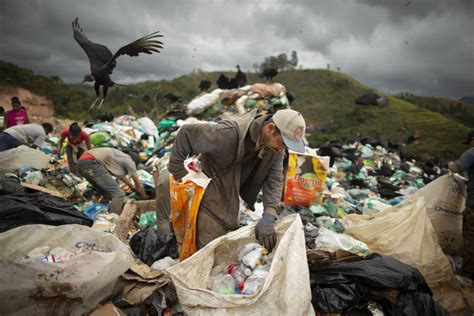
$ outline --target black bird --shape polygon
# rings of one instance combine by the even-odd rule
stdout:
[[[228,89],[230,81],[228,77],[221,73],[217,80],[216,79],[216,83],[218,87],[218,88],[223,89]]]
[[[296,96],[293,92],[289,91],[287,91],[286,94],[287,99],[290,105],[293,103],[296,98]]]
[[[201,92],[207,92],[207,91],[211,86],[211,81],[206,77],[200,81],[198,88],[199,88]]]
[[[231,78],[229,81],[229,83],[227,87],[227,89],[234,89],[238,88],[238,83],[236,79],[237,78]]]
[[[163,97],[166,99],[171,103],[175,103],[181,101],[181,96],[179,94],[175,93],[168,93]]]
[[[114,56],[106,46],[92,42],[87,38],[79,24],[77,16],[72,24],[74,38],[84,50],[88,56],[91,68],[91,73],[84,76],[83,82],[95,82],[94,87],[97,97],[89,109],[90,111],[100,99],[100,86],[102,86],[102,98],[98,107],[99,110],[107,94],[108,88],[112,87],[115,83],[111,80],[110,76],[116,66],[116,59],[122,55],[137,56],[141,53],[151,54],[154,52],[159,53],[164,44],[156,39],[163,36],[157,31],[146,35],[118,49]]]
[[[239,65],[236,65],[237,70],[238,70],[235,77],[236,82],[238,87],[242,87],[246,85],[247,83],[247,78],[245,74],[245,73],[242,72]]]
[[[261,74],[260,77],[264,77],[266,78],[266,82],[267,84],[271,83],[272,79],[278,74],[278,67],[274,67],[276,68],[265,68]]]

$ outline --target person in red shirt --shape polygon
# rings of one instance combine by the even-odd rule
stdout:
[[[11,102],[12,106],[13,109],[6,112],[5,121],[5,125],[7,128],[19,125],[29,124],[29,121],[26,109],[22,107],[19,98],[15,96],[11,98]]]
[[[63,145],[64,140],[67,139],[68,143],[67,148],[66,146],[67,159],[69,166],[71,172],[77,174],[77,161],[86,150],[92,149],[89,135],[84,131],[83,131],[76,121],[70,125],[69,129],[65,129],[61,132],[60,137],[58,144],[58,152],[60,152]]]

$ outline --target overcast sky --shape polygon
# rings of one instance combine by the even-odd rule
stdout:
[[[267,56],[297,51],[302,68],[325,68],[329,62],[332,70],[339,66],[341,71],[369,86],[388,93],[407,91],[421,95],[431,95],[458,98],[465,95],[474,95],[474,0],[310,0],[304,1],[284,0],[234,1],[212,0],[88,1],[66,0],[49,1],[35,0],[0,0],[0,59],[31,69],[37,74],[58,75],[67,83],[78,83],[89,70],[88,58],[72,36],[71,22],[77,16],[84,31],[90,40],[107,46],[113,53],[121,46],[149,32],[158,30],[163,34],[164,50],[159,54],[141,55],[137,58],[123,56],[118,59],[112,80],[121,83],[174,78],[200,68],[205,71],[235,70],[234,66],[239,63],[243,71],[253,71],[252,65]]]

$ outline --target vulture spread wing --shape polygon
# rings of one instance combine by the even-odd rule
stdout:
[[[159,53],[162,48],[163,43],[155,39],[163,36],[158,31],[146,35],[120,48],[113,56],[108,65],[110,73],[116,65],[116,58],[122,55],[128,55],[133,57],[137,56],[141,53],[151,54],[154,52]]]
[[[83,49],[86,53],[89,59],[91,65],[91,69],[98,68],[103,66],[109,62],[113,56],[110,50],[106,46],[99,44],[94,43],[87,38],[79,24],[77,16],[72,23],[73,31],[73,35],[75,39],[78,43]],[[116,66],[114,61],[114,65],[111,69]]]

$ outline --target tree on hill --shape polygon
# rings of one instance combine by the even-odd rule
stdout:
[[[259,64],[255,63],[253,66],[256,72],[262,71],[266,68],[277,68],[282,71],[296,68],[298,64],[297,52],[293,50],[291,53],[291,57],[289,60],[286,53],[281,53],[276,56],[268,56],[264,58],[264,61]]]

